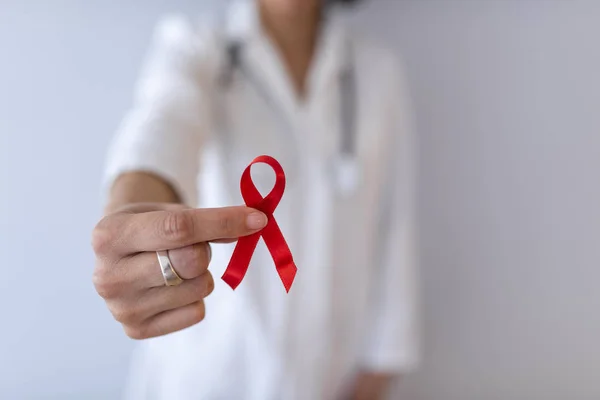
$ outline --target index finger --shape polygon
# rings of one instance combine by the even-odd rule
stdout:
[[[187,246],[195,243],[226,239],[233,239],[249,235],[258,231],[266,225],[268,220],[265,214],[257,210],[242,206],[233,207],[155,211],[138,214],[128,215],[123,220],[119,230],[119,238],[116,242],[116,251],[122,254],[130,254],[139,252],[165,250]]]

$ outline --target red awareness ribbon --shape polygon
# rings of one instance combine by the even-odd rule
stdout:
[[[273,214],[283,195],[285,187],[285,174],[279,162],[272,157],[265,155],[257,157],[247,166],[242,175],[240,185],[242,196],[247,206],[262,211],[268,218],[268,223],[262,230],[251,235],[239,238],[228,266],[221,278],[234,290],[242,281],[247,271],[253,253],[261,235],[274,261],[276,269],[287,292],[289,292],[297,271],[291,252],[275,219]],[[264,199],[253,183],[250,172],[252,165],[257,163],[265,163],[275,171],[276,179],[273,189]]]

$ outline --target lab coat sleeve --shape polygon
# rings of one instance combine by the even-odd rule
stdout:
[[[390,125],[388,143],[387,165],[384,171],[387,175],[382,186],[377,247],[374,255],[376,276],[375,276],[365,350],[363,357],[363,367],[367,370],[376,372],[397,373],[407,372],[415,368],[418,361],[419,347],[417,323],[416,226],[415,188],[416,170],[416,148],[407,88],[403,81],[399,67],[395,67],[392,76],[397,78],[389,104]]]
[[[210,92],[211,70],[214,69],[210,36],[202,33],[182,16],[168,16],[160,21],[155,29],[154,36],[137,84],[133,107],[126,115],[117,131],[109,149],[104,180],[105,196],[117,177],[125,172],[136,171],[150,172],[169,182],[184,203],[195,207],[197,200],[196,182],[199,165],[199,151],[210,127]]]

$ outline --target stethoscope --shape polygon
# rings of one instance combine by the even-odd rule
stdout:
[[[337,193],[343,196],[348,196],[355,192],[360,182],[360,171],[357,153],[357,92],[354,62],[349,62],[347,67],[342,71],[339,78],[340,98],[340,107],[339,118],[341,125],[341,138],[338,151],[329,163],[331,179]],[[243,47],[242,43],[236,41],[229,43],[226,47],[226,61],[224,70],[221,79],[223,85],[229,85],[235,71],[239,71],[280,119],[280,124],[285,131],[293,132],[293,124],[286,118],[284,113],[255,75],[242,62],[242,53]]]

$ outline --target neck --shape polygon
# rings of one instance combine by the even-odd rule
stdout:
[[[264,0],[260,5],[260,15],[263,28],[274,43],[283,59],[287,70],[294,84],[297,95],[301,98],[305,96],[307,78],[315,50],[319,31],[321,16],[321,11],[317,2],[311,10],[305,8],[299,12],[287,10],[279,10],[273,7],[266,7]]]

